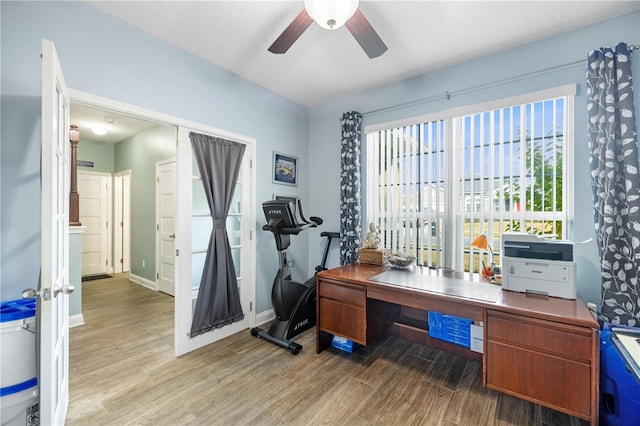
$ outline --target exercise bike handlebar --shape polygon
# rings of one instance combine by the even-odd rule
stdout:
[[[322,218],[312,216],[310,217],[311,221],[307,220],[304,214],[302,204],[300,199],[297,200],[298,207],[298,211],[299,215],[303,222],[307,224],[312,224],[310,223],[316,224],[311,226],[317,226],[321,225],[323,222]]]
[[[287,235],[296,235],[305,229],[318,226],[314,223],[306,224],[291,228],[285,227],[280,227],[281,222],[278,221],[274,224],[269,224],[263,225],[262,229],[266,231],[276,232],[280,234]]]
[[[268,223],[261,228],[264,230],[270,231],[275,234],[296,235],[306,229],[319,226],[324,222],[320,217],[311,217],[309,221],[304,215],[302,208],[302,203],[298,199],[298,211],[303,223],[298,223],[294,214],[291,208],[291,202],[280,200],[270,200],[263,203],[263,210]]]

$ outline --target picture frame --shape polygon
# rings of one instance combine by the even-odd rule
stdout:
[[[293,186],[297,186],[298,178],[297,180],[298,172],[298,158],[275,151],[273,151],[273,156],[272,179],[273,183]]]

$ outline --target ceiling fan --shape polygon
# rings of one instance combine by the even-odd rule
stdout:
[[[345,25],[365,52],[371,58],[375,58],[383,54],[388,48],[359,9],[359,0],[305,0],[303,9],[268,49],[271,53],[280,54],[285,53],[310,25],[314,21],[324,28],[329,29],[336,29]]]

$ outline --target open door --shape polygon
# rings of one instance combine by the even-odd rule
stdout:
[[[218,134],[210,130],[193,130],[199,133],[204,133],[237,141],[247,145],[231,208],[226,223],[238,284],[244,319],[200,335],[193,338],[189,336],[210,234],[213,224],[197,166],[194,161],[189,134],[191,130],[179,126],[176,168],[177,174],[177,200],[175,245],[176,249],[175,310],[176,314],[175,345],[176,356],[184,354],[251,327],[255,321],[252,302],[255,297],[255,241],[254,230],[256,225],[255,208],[255,173],[252,167],[255,150],[254,140],[236,135]]]
[[[42,425],[63,425],[65,421],[68,405],[68,370],[68,321],[69,293],[73,291],[73,286],[69,285],[69,194],[70,188],[69,141],[69,97],[53,42],[43,40],[42,49],[42,131],[41,164],[41,277],[38,295],[38,328],[40,357],[39,366],[40,414]]]
[[[126,170],[114,174],[114,248],[114,272],[117,273],[129,272],[130,268],[130,186],[131,170]]]
[[[156,163],[156,271],[158,290],[175,297],[175,238],[176,182],[176,174],[175,159],[171,159],[161,161]]]

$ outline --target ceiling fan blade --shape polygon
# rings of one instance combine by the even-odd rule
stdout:
[[[275,54],[282,54],[286,52],[301,35],[311,24],[313,20],[307,13],[305,9],[303,9],[267,50]]]
[[[365,52],[370,58],[375,58],[380,56],[389,49],[385,44],[360,10],[359,8],[352,17],[345,24],[348,29]]]

